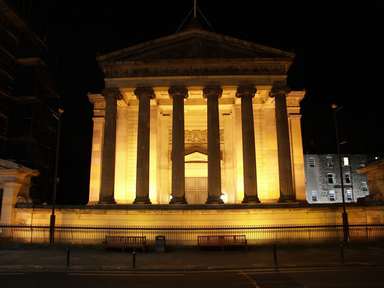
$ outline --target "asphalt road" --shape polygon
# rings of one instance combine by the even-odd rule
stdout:
[[[0,287],[12,288],[17,287],[61,288],[62,287],[78,288],[90,287],[95,288],[104,287],[131,287],[135,288],[152,287],[165,287],[169,288],[192,287],[229,288],[267,288],[320,287],[333,287],[344,288],[367,287],[371,288],[384,287],[384,281],[382,277],[384,270],[384,266],[374,266],[366,267],[338,267],[316,268],[303,268],[252,270],[206,271],[164,272],[123,272],[81,271],[13,271],[0,271]]]

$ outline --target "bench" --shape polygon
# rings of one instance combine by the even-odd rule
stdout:
[[[224,246],[243,246],[245,247],[245,251],[247,251],[247,243],[246,236],[244,235],[220,235],[216,236],[198,236],[198,251],[200,251],[200,247],[211,246],[216,246],[221,247],[223,252]]]
[[[104,252],[107,248],[121,248],[124,253],[126,248],[141,248],[145,253],[146,240],[146,236],[110,236],[106,235],[105,240],[103,243],[103,248]]]

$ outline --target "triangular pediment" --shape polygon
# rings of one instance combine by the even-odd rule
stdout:
[[[11,173],[21,173],[34,176],[38,176],[39,174],[38,170],[31,169],[27,167],[20,165],[14,162],[8,160],[0,159],[0,175]]]
[[[101,63],[108,64],[117,63],[122,64],[128,62],[145,61],[146,63],[154,61],[165,60],[207,59],[278,59],[293,60],[294,54],[280,50],[238,39],[198,29],[192,29],[186,31],[161,38],[101,56],[96,59]]]

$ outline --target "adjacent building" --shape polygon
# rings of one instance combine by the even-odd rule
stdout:
[[[356,171],[361,167],[365,167],[365,163],[374,159],[374,155],[358,154],[345,154],[341,155],[341,161],[342,171],[340,175],[339,162],[338,154],[305,154],[304,157],[305,168],[306,190],[307,199],[308,203],[316,204],[321,203],[342,203],[341,184],[341,175],[342,174],[342,182],[343,180],[345,202],[356,202],[358,198],[366,197],[369,194],[367,182],[367,178],[364,174],[360,174]]]
[[[35,25],[35,19],[30,16],[32,11],[38,11],[36,4],[29,1],[0,0],[0,158],[8,159],[23,166],[40,171],[40,177],[32,179],[31,197],[40,199],[43,203],[49,201],[52,190],[54,161],[55,157],[56,132],[58,124],[57,117],[57,112],[59,96],[55,91],[50,72],[48,68],[47,53],[48,49],[46,45],[44,33],[40,33],[42,27]]]

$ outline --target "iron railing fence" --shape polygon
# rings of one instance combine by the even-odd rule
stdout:
[[[100,245],[107,235],[114,236],[146,236],[147,240],[147,245],[154,245],[156,236],[165,236],[166,245],[175,246],[192,246],[197,245],[197,236],[216,235],[245,235],[249,245],[272,244],[307,243],[323,243],[339,241],[343,241],[343,229],[342,225],[336,224],[325,224],[323,225],[280,225],[258,226],[206,226],[202,227],[190,226],[177,227],[173,226],[166,227],[130,226],[83,226],[57,225],[55,228],[55,243],[68,244],[93,244]],[[49,226],[24,226],[0,225],[0,242],[35,243],[49,243]],[[354,242],[361,241],[367,242],[374,241],[380,241],[384,239],[384,223],[378,224],[349,224],[350,240]]]

